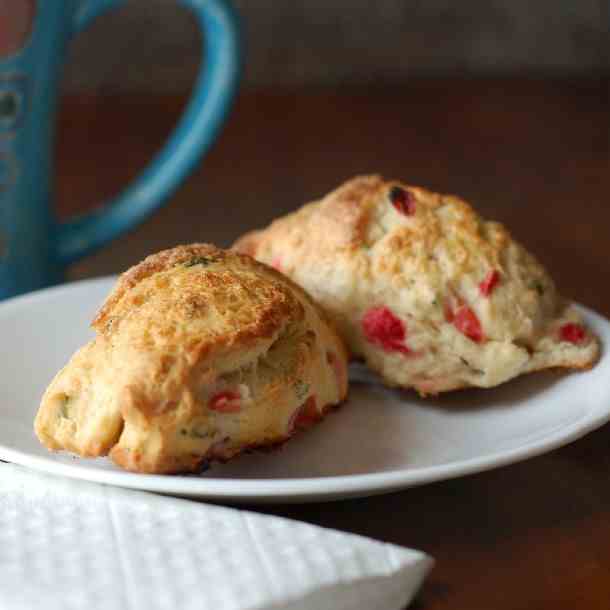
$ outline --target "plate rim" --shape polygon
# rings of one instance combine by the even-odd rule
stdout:
[[[449,463],[384,472],[316,477],[259,479],[251,478],[206,478],[189,475],[158,475],[90,468],[54,460],[52,454],[48,457],[33,455],[27,452],[7,446],[0,442],[0,458],[18,465],[51,474],[127,488],[202,499],[237,500],[241,502],[257,503],[322,501],[376,495],[490,470],[538,456],[575,441],[610,421],[610,399],[606,407],[603,401],[591,407],[579,418],[519,446]],[[9,299],[0,305],[0,319],[6,313],[34,301],[90,285],[101,286],[116,280],[116,276],[105,276],[67,283]],[[576,304],[588,323],[601,335],[600,327],[606,326],[606,331],[610,333],[610,320],[582,305]],[[602,353],[599,363],[610,357],[602,342]]]

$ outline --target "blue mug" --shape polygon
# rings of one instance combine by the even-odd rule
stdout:
[[[58,91],[57,87],[68,41],[101,13],[123,4],[125,0],[0,0],[0,299],[61,282],[68,264],[99,248],[149,215],[163,203],[211,145],[225,118],[237,85],[239,69],[239,39],[236,15],[230,5],[222,0],[180,0],[181,4],[192,10],[202,30],[204,59],[188,106],[164,147],[134,181],[117,197],[94,211],[60,223],[54,218],[52,197],[53,167],[52,152]]]

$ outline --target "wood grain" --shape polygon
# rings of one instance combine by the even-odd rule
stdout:
[[[121,271],[150,252],[182,242],[205,240],[228,246],[239,234],[326,192],[343,179],[360,172],[379,172],[438,190],[456,192],[473,201],[484,214],[502,221],[546,263],[565,293],[610,317],[610,112],[607,80],[540,81],[514,80],[414,81],[402,88],[259,91],[241,95],[228,125],[211,154],[162,211],[113,246],[78,264],[70,273],[73,279]],[[607,426],[568,447],[534,459],[502,469],[379,497],[325,504],[268,507],[265,511],[423,549],[438,561],[415,607],[422,609],[506,610],[583,608],[605,610],[610,601],[610,433]],[[179,114],[183,97],[116,96],[104,98],[68,97],[63,104],[58,136],[57,195],[62,215],[80,211],[117,191],[157,149]]]

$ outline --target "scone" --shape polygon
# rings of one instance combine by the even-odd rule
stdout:
[[[499,223],[482,220],[464,200],[370,175],[352,179],[322,199],[277,220],[264,230],[251,232],[239,239],[233,248],[274,266],[306,289],[334,319],[355,358],[363,358],[390,386],[413,387],[424,395],[471,386],[492,387],[523,373],[554,367],[587,368],[595,362],[599,351],[598,341],[584,325],[577,310],[560,297],[546,270]]]
[[[117,464],[129,470],[147,473],[171,473],[197,471],[210,460],[224,461],[247,449],[277,445],[291,437],[297,429],[307,427],[322,418],[329,407],[345,399],[347,390],[346,349],[329,322],[304,291],[278,272],[245,256],[200,243],[156,253],[123,274],[92,323],[97,336],[78,351],[54,379],[44,394],[35,422],[36,435],[51,450],[65,449],[82,456],[109,456]]]

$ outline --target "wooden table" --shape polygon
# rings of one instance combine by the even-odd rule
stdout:
[[[227,245],[241,233],[322,194],[356,173],[377,172],[442,191],[453,191],[473,201],[483,214],[505,222],[546,264],[564,293],[610,317],[610,112],[608,80],[533,81],[505,80],[471,80],[412,81],[397,89],[350,89],[246,92],[239,98],[229,123],[211,154],[166,207],[133,233],[74,267],[72,278],[119,272],[151,252],[182,242],[201,240]],[[433,610],[605,609],[610,608],[610,429],[606,427],[567,447],[529,461],[489,472],[373,498],[322,504],[264,507],[265,511],[421,549],[433,555],[438,562],[414,607]],[[137,97],[69,98],[62,108],[58,147],[58,196],[60,212],[68,214],[104,199],[132,177],[158,147],[178,115],[184,98]]]

